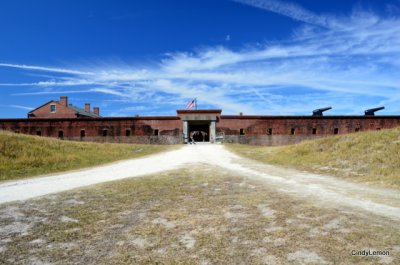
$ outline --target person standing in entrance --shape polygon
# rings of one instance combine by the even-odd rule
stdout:
[[[190,144],[196,144],[195,139],[194,141],[194,137],[195,131],[191,131],[193,132],[190,132]]]

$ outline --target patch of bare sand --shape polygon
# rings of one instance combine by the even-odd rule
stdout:
[[[332,264],[328,262],[327,262],[316,253],[312,251],[302,249],[294,252],[287,255],[287,260],[295,264]]]

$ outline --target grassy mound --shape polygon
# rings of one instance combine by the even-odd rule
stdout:
[[[134,158],[174,148],[170,146],[150,145],[117,144],[101,143],[96,143],[65,141],[57,139],[11,133],[11,132],[0,131],[0,181],[21,178],[36,175],[56,172],[87,167],[123,159]]]
[[[296,145],[273,147],[266,147],[239,145],[228,145],[228,148],[244,156],[264,162],[279,165],[294,167],[298,169],[322,173],[327,173],[341,177],[350,178],[357,181],[368,182],[385,186],[400,188],[400,128],[386,130],[356,133],[346,135],[331,137],[310,141],[305,141]]]

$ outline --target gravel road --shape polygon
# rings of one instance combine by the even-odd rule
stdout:
[[[280,191],[292,196],[310,198],[314,203],[331,207],[347,207],[349,211],[358,211],[362,213],[379,215],[400,221],[400,193],[396,190],[380,188],[375,188],[362,184],[350,182],[329,176],[320,175],[267,165],[248,159],[239,157],[226,149],[222,145],[204,144],[196,145],[188,145],[176,150],[136,159],[122,161],[107,165],[48,176],[6,182],[0,185],[0,203],[23,200],[103,182],[117,180],[125,178],[142,176],[190,166],[194,164],[209,165],[216,165],[226,170],[233,171],[251,178],[256,178]]]

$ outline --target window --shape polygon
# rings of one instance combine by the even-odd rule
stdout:
[[[159,129],[155,129],[154,132],[154,136],[158,136],[159,134]]]
[[[50,105],[50,111],[51,113],[55,113],[56,111],[56,105]]]
[[[132,136],[131,135],[131,129],[126,129],[126,134],[125,132],[126,137]]]
[[[108,134],[108,130],[107,129],[103,129],[103,134],[102,132],[103,137],[106,137]]]
[[[312,129],[312,134],[315,135],[317,134],[317,129],[315,128]]]
[[[360,130],[360,128],[358,126],[356,129],[355,127],[355,132],[359,132]]]
[[[63,130],[59,130],[58,133],[58,138],[63,139],[64,135]]]
[[[272,135],[272,128],[268,128],[267,131],[267,135]]]
[[[42,135],[40,130],[37,130],[36,133],[37,136],[41,136]]]
[[[291,128],[290,133],[290,135],[295,135],[295,128]]]
[[[245,132],[243,128],[241,128],[240,131],[240,135],[245,135]]]
[[[85,129],[81,129],[80,132],[80,137],[83,138],[85,137]]]
[[[334,128],[334,134],[339,134],[339,129],[338,128]]]

